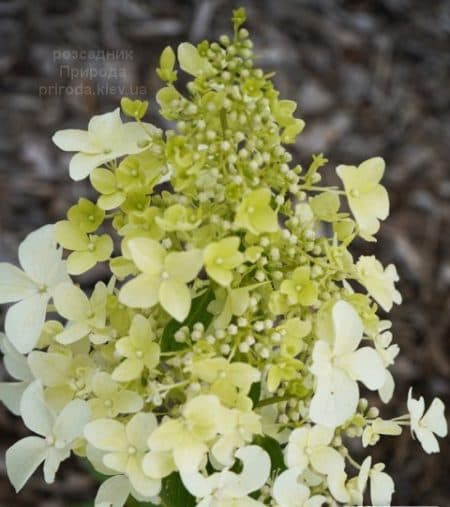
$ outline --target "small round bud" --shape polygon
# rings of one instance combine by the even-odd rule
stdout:
[[[224,344],[220,346],[220,353],[225,356],[229,354],[231,350],[230,346],[228,344]]]
[[[239,351],[243,353],[245,353],[249,352],[250,349],[247,343],[244,342],[239,345]]]

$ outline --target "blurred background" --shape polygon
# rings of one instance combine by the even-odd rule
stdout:
[[[450,0],[252,0],[236,2],[227,0],[0,0],[0,261],[16,261],[17,245],[30,230],[62,218],[67,208],[81,196],[90,194],[86,183],[73,183],[67,174],[70,155],[59,151],[51,144],[52,133],[61,128],[85,128],[90,116],[117,108],[121,94],[151,101],[149,120],[163,127],[153,95],[161,85],[154,71],[162,48],[187,40],[195,42],[230,32],[231,9],[245,5],[260,67],[276,72],[275,81],[284,98],[295,99],[307,126],[293,149],[295,159],[306,165],[312,153],[324,152],[330,162],[324,172],[332,175],[338,163],[354,164],[377,154],[387,159],[385,182],[391,196],[392,214],[382,227],[378,243],[356,248],[356,253],[374,253],[385,263],[394,262],[399,270],[404,303],[392,312],[394,336],[402,351],[393,372],[398,384],[394,401],[382,411],[385,416],[404,414],[409,384],[429,402],[437,395],[449,404],[450,256],[450,180],[449,157],[450,129]],[[376,460],[385,462],[397,485],[394,505],[447,505],[450,494],[449,442],[441,441],[442,454],[427,456],[406,431],[394,441],[386,436],[374,450]],[[0,407],[0,507],[71,507],[93,499],[94,482],[76,461],[63,464],[55,484],[47,487],[40,477],[33,478],[23,492],[16,497],[5,477],[4,450],[26,433],[21,423]]]

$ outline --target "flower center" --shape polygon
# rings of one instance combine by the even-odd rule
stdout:
[[[40,285],[38,289],[39,293],[43,293],[47,292],[48,288],[47,285],[43,284],[41,285]]]
[[[57,449],[62,449],[66,446],[66,442],[63,440],[58,439],[58,440],[55,441],[54,446]]]

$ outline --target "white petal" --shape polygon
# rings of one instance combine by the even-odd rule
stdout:
[[[128,440],[132,446],[141,451],[145,451],[148,449],[147,442],[149,436],[157,426],[157,422],[155,416],[151,413],[138,413],[132,417],[126,426],[126,432]]]
[[[128,460],[127,474],[130,480],[132,487],[141,495],[145,497],[153,497],[157,495],[160,491],[161,487],[161,481],[158,479],[152,479],[145,475],[142,469],[140,462],[141,458],[137,458],[136,456],[133,458]]]
[[[438,442],[431,430],[419,426],[413,429],[416,436],[420,442],[425,452],[429,454],[436,453],[440,452],[440,447]]]
[[[322,446],[314,450],[310,457],[311,463],[314,469],[320,473],[327,475],[336,475],[344,471],[345,467],[345,461],[343,457],[336,449],[329,447]]]
[[[178,445],[173,451],[174,460],[180,473],[190,473],[196,470],[198,470],[208,449],[205,444],[193,441],[189,442],[184,441],[182,445]]]
[[[88,130],[91,141],[96,141],[99,147],[104,148],[114,148],[124,140],[122,139],[123,133],[123,124],[120,115],[120,108],[113,109],[113,111],[99,115],[96,115],[91,118],[88,125]]]
[[[18,351],[25,354],[31,351],[37,343],[45,322],[48,298],[45,294],[38,294],[17,303],[8,310],[5,321],[5,329],[6,333],[13,344]]]
[[[181,478],[184,485],[189,492],[193,495],[199,498],[203,498],[207,496],[212,494],[213,490],[213,481],[207,480],[214,477],[206,477],[198,471],[192,472],[183,471],[185,472],[181,472]]]
[[[235,499],[233,498],[222,500],[222,504],[217,503],[211,504],[215,507],[264,507],[266,505],[250,497],[244,497]]]
[[[117,473],[104,465],[103,460],[105,453],[101,450],[88,443],[87,442],[86,449],[86,457],[91,463],[95,470],[104,475],[113,475]]]
[[[386,507],[391,505],[391,501],[392,495],[395,490],[395,486],[393,481],[391,477],[387,474],[383,472],[372,471],[370,475],[370,493],[372,505],[375,507],[380,506]]]
[[[158,302],[158,293],[160,285],[160,280],[155,276],[151,275],[141,274],[127,282],[120,290],[119,297],[120,302],[132,308],[148,308],[154,305]]]
[[[183,433],[183,424],[179,419],[173,420],[165,420],[155,431],[153,431],[148,440],[149,448],[153,451],[171,451],[178,442],[181,434]]]
[[[376,350],[370,347],[363,347],[343,358],[343,361],[345,365],[345,370],[353,380],[361,381],[366,387],[372,390],[376,390],[381,388],[385,382],[386,372],[382,359]]]
[[[70,356],[64,354],[38,351],[32,351],[28,357],[28,362],[33,375],[40,380],[46,386],[59,386],[65,383],[67,378],[67,372],[70,367],[72,360]]]
[[[54,482],[56,473],[59,468],[61,462],[70,457],[70,451],[67,449],[57,449],[54,447],[49,447],[47,453],[43,468],[44,474],[44,479],[46,483],[50,484]]]
[[[61,283],[71,283],[71,280],[68,274],[67,263],[65,260],[60,260],[54,264],[52,268],[48,267],[47,272],[47,276],[46,283],[48,287],[48,291],[51,295],[55,287]]]
[[[360,172],[364,172],[364,177],[367,183],[374,184],[379,183],[383,176],[385,168],[385,162],[383,158],[379,157],[373,157],[367,160],[366,160],[360,164],[358,168]]]
[[[159,294],[160,303],[163,308],[173,317],[180,322],[184,321],[187,316],[188,316],[191,304],[191,294],[186,284],[177,281],[173,279],[165,280],[161,283]]]
[[[74,129],[66,129],[58,131],[53,135],[52,140],[57,147],[64,151],[79,151],[87,153],[91,152],[96,153],[97,148],[91,144],[89,137],[88,132],[84,130]]]
[[[129,460],[129,455],[127,450],[122,450],[124,451],[108,453],[104,455],[103,460],[104,465],[117,473],[122,473],[127,474],[127,468]]]
[[[327,477],[327,484],[331,494],[334,498],[340,502],[345,503],[350,502],[350,497],[348,492],[346,488],[346,482],[347,476],[343,470],[338,473],[332,474]]]
[[[329,343],[323,340],[319,340],[315,342],[314,347],[312,353],[312,362],[310,370],[314,375],[319,376],[329,376],[331,373],[333,356],[332,358],[332,352]]]
[[[43,436],[49,436],[52,432],[55,418],[45,403],[43,389],[39,381],[35,381],[27,387],[22,396],[20,407],[22,418],[26,426],[32,431]]]
[[[416,401],[412,396],[412,386],[408,392],[408,396],[407,405],[412,421],[417,421],[422,418],[425,410],[425,403],[423,397],[421,397]]]
[[[29,368],[26,356],[18,352],[6,336],[0,333],[0,349],[4,355],[3,361],[7,372],[14,378],[18,380],[31,380],[34,378]]]
[[[72,158],[70,162],[69,168],[69,172],[70,176],[74,181],[78,181],[83,179],[90,175],[90,174],[94,169],[111,160],[114,158],[114,154],[110,153],[106,155],[104,154],[98,154],[76,153]]]
[[[29,297],[33,295],[38,291],[38,287],[36,285],[23,271],[9,263],[0,263],[0,304],[15,302]]]
[[[314,495],[314,496],[310,498],[304,503],[303,507],[322,507],[325,502],[327,502],[327,498],[325,496],[321,495]]]
[[[395,386],[394,378],[393,377],[390,371],[386,369],[385,371],[386,371],[385,381],[383,385],[378,391],[380,398],[383,402],[384,403],[388,403],[392,398],[394,392]]]
[[[68,345],[77,342],[89,334],[92,328],[87,324],[83,322],[76,322],[73,324],[68,324],[62,332],[55,336],[55,340],[60,343],[64,345]]]
[[[125,431],[125,426],[116,420],[108,419],[98,419],[87,424],[84,430],[84,436],[88,442],[97,448],[105,451],[118,452],[128,449],[128,440]]]
[[[169,475],[176,470],[176,467],[173,460],[172,453],[166,452],[151,451],[145,455],[143,459],[142,466],[144,471],[149,477],[157,479],[161,479]]]
[[[232,466],[235,460],[234,455],[235,450],[241,445],[245,444],[245,441],[240,434],[236,431],[231,433],[227,435],[224,435],[217,440],[212,447],[211,452],[213,458],[222,466]]]
[[[47,282],[53,281],[54,273],[60,269],[61,265],[62,250],[58,249],[54,236],[54,225],[45,225],[29,234],[19,246],[18,255],[20,263],[25,272],[38,284],[43,285],[51,285]]]
[[[58,285],[55,290],[53,296],[54,303],[57,311],[61,316],[69,320],[78,321],[82,321],[86,320],[88,314],[91,310],[91,306],[87,297],[81,289],[75,285],[70,283]]]
[[[307,427],[303,427],[294,429],[289,437],[289,442],[285,451],[285,456],[286,464],[290,467],[294,467],[302,471],[306,468],[309,462],[309,459],[305,452],[307,446],[310,429]]]
[[[0,382],[0,399],[8,409],[11,412],[15,415],[20,415],[20,404],[23,393],[29,384],[28,380],[25,382]]]
[[[177,51],[178,60],[180,65],[181,69],[190,74],[194,76],[197,76],[205,72],[210,72],[211,68],[212,69],[211,65],[206,58],[200,56],[196,47],[188,42],[184,42],[179,45]]]
[[[86,402],[81,400],[74,400],[67,404],[56,419],[54,427],[54,434],[57,439],[64,441],[67,445],[71,444],[74,440],[82,435],[85,427],[89,421],[90,417],[90,411]]]
[[[17,492],[23,487],[33,473],[45,459],[48,447],[44,439],[32,436],[20,440],[6,451],[6,466],[8,477]]]
[[[101,484],[95,499],[95,507],[100,507],[103,503],[105,507],[124,507],[130,493],[130,484],[128,478],[123,475],[118,475],[108,479]]]
[[[145,141],[149,141],[149,130],[153,136],[156,134],[157,130],[152,124],[146,123],[129,122],[124,124],[122,128],[123,132],[123,138],[118,149],[125,154],[136,154],[146,149]]]
[[[369,477],[369,475],[371,467],[372,458],[369,456],[365,458],[365,459],[361,465],[360,471],[359,471],[357,483],[358,483],[358,488],[361,493],[365,491]]]
[[[126,242],[132,258],[138,269],[147,274],[152,275],[159,275],[163,270],[166,253],[165,249],[160,244],[160,243],[152,239],[146,238],[134,238]]]
[[[231,489],[233,496],[242,497],[261,488],[266,482],[269,477],[271,468],[271,462],[268,453],[260,447],[255,445],[243,447],[236,452],[235,456],[243,462],[243,470],[238,476],[238,482],[233,485]]]
[[[361,341],[363,333],[363,324],[358,314],[352,305],[344,301],[340,300],[333,307],[332,312],[332,316],[335,334],[334,353],[337,356],[349,353],[355,350]]]
[[[439,398],[435,398],[427,411],[422,419],[422,424],[428,428],[434,433],[441,437],[446,437],[448,429],[447,427],[447,423],[444,412],[445,408],[444,404]]]
[[[334,436],[334,429],[332,428],[319,425],[316,425],[309,430],[308,437],[308,447],[328,446],[331,442]]]
[[[316,391],[312,399],[310,406],[310,419],[315,423],[334,428],[342,424],[355,413],[359,398],[359,392],[357,383],[349,378],[345,373],[338,369],[334,368],[330,377],[319,377]]]
[[[295,468],[290,468],[278,476],[275,481],[273,487],[273,497],[279,506],[280,507],[294,507],[303,506],[304,502],[309,498],[310,492],[308,487],[300,482],[298,477],[302,470]]]
[[[181,282],[188,283],[196,277],[202,266],[203,262],[203,256],[201,250],[195,249],[189,251],[177,252],[172,252],[168,254],[165,260],[165,268],[173,278]]]

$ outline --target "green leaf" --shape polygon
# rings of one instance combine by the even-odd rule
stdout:
[[[168,352],[180,350],[186,347],[186,344],[177,342],[174,335],[181,328],[186,326],[191,330],[196,322],[201,322],[206,329],[212,321],[213,315],[207,311],[207,307],[214,298],[214,291],[209,287],[205,292],[192,300],[191,309],[189,314],[185,320],[181,323],[174,319],[170,320],[166,326],[163,333],[160,346],[162,352]]]
[[[271,460],[271,464],[272,472],[276,472],[279,473],[286,469],[283,453],[280,445],[278,441],[271,437],[266,435],[257,435],[254,439],[254,444],[258,445],[264,449],[269,455]]]
[[[162,485],[162,489],[160,495],[163,507],[193,507],[197,504],[195,498],[187,491],[182,482],[180,476],[176,471],[163,480]]]
[[[125,505],[125,507],[157,507],[156,505],[150,502],[140,502],[135,499],[131,496],[130,496]]]
[[[248,397],[252,400],[254,408],[258,402],[260,398],[261,392],[261,382],[257,382],[252,384],[250,390],[248,394]]]

